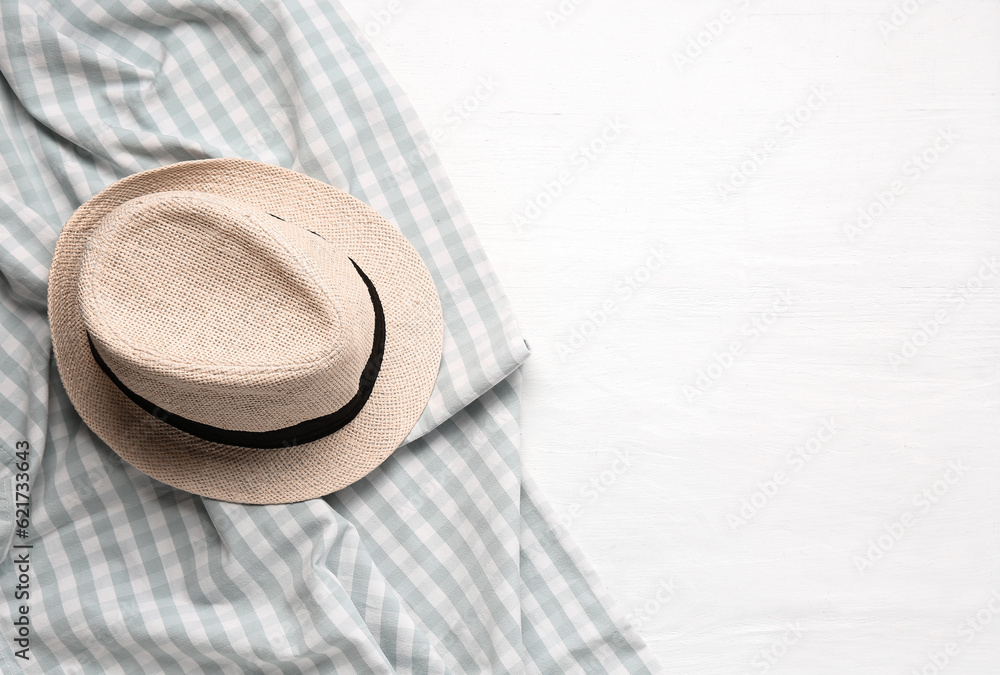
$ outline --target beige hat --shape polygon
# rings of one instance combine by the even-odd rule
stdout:
[[[328,494],[363,478],[393,452],[411,431],[429,400],[441,364],[443,341],[442,308],[435,284],[421,257],[399,230],[371,207],[343,191],[292,170],[244,159],[210,159],[182,162],[134,174],[110,185],[76,209],[60,234],[51,267],[48,294],[53,349],[65,389],[84,422],[121,457],[142,472],[176,488],[223,501],[258,504],[295,502]]]

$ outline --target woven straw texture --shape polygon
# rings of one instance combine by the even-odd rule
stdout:
[[[49,313],[55,359],[72,403],[88,426],[125,460],[148,475],[183,490],[224,501],[261,504],[296,502],[329,494],[365,476],[397,448],[415,424],[430,397],[441,361],[444,331],[440,298],[423,260],[401,233],[371,207],[341,190],[291,170],[246,159],[212,159],[183,162],[134,174],[107,187],[75,210],[58,239],[50,272]],[[386,318],[386,345],[380,374],[367,405],[353,421],[336,433],[311,443],[278,449],[251,449],[203,441],[162,422],[135,405],[98,369],[87,342],[88,329],[103,359],[129,388],[169,411],[212,426],[258,431],[280,428],[335,411],[352,397],[372,346],[374,315],[367,290],[348,258],[355,260],[376,286]]]

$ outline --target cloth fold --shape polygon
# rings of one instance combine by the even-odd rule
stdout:
[[[661,668],[561,526],[519,459],[519,368],[529,354],[507,298],[435,154],[420,150],[431,142],[404,95],[340,4],[305,0],[112,0],[61,2],[0,0],[0,323],[0,553],[0,667],[4,672],[85,673],[466,673],[657,672]],[[47,273],[58,232],[75,207],[116,179],[155,166],[204,157],[244,157],[292,168],[339,187],[370,204],[400,228],[426,261],[441,295],[446,324],[444,359],[431,402],[404,444],[368,477],[324,498],[286,505],[250,506],[208,500],[164,485],[129,466],[87,429],[66,397],[52,355],[45,309]],[[26,597],[19,597],[20,567],[27,568]],[[18,625],[21,604],[29,608],[25,632]],[[27,516],[16,509],[31,497]]]

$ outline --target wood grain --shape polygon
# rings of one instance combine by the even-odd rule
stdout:
[[[429,128],[445,132],[437,150],[503,282],[533,353],[524,367],[523,456],[559,514],[571,513],[570,530],[599,574],[672,673],[927,673],[945,658],[947,673],[993,673],[1000,662],[999,620],[993,621],[1000,584],[1000,266],[1000,227],[1000,3],[992,0],[795,2],[777,1],[565,3],[509,2],[397,0],[396,11],[371,39]],[[363,24],[386,8],[382,0],[345,0],[346,8]],[[456,118],[455,107],[474,97],[479,78],[491,78],[495,89]],[[609,123],[625,126],[613,140],[593,146]],[[700,39],[705,45],[689,63],[677,57]],[[547,205],[518,225],[532,201]],[[664,262],[652,270],[650,254],[659,248]],[[859,226],[860,210],[878,214]],[[819,431],[832,418],[836,432]]]

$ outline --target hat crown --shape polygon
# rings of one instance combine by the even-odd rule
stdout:
[[[349,258],[317,234],[264,209],[221,195],[189,191],[170,191],[143,195],[120,204],[101,220],[83,252],[78,287],[82,319],[97,350],[113,372],[136,394],[177,415],[226,430],[265,431],[282,428],[335,411],[352,398],[373,343],[374,313],[368,291]]]

